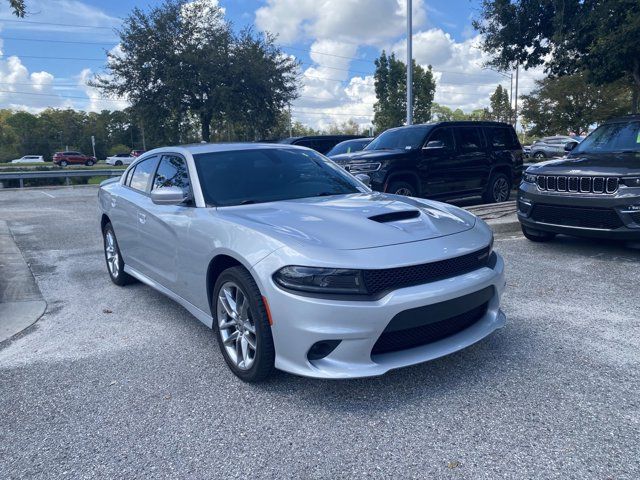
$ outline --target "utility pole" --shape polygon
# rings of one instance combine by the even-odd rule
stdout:
[[[407,0],[407,76],[407,114],[406,125],[412,125],[413,121],[413,91],[412,79],[413,75],[412,66],[412,0]]]
[[[516,66],[515,86],[514,119],[514,128],[517,134],[518,116],[518,90],[519,68],[519,61]]]
[[[144,128],[144,124],[142,122],[141,125],[141,134],[142,138],[143,150],[146,151],[146,144]]]
[[[288,107],[289,126],[289,136],[290,138],[293,136],[292,133],[292,118],[291,109],[291,105],[289,102]]]
[[[511,73],[510,76],[510,98],[509,96],[510,104],[510,118],[512,114],[513,116],[513,99],[514,101],[513,94],[513,73]],[[512,124],[514,123],[512,122],[511,122]]]

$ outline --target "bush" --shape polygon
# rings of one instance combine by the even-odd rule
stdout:
[[[118,144],[108,149],[108,155],[111,156],[122,153],[130,153],[132,149],[132,148],[126,145],[122,144]]]

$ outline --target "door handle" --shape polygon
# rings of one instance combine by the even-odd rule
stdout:
[[[143,213],[138,212],[138,217],[139,223],[144,224],[146,223],[146,215]]]

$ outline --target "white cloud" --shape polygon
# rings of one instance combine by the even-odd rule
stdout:
[[[129,106],[129,103],[123,99],[115,99],[105,98],[99,90],[87,84],[94,76],[94,74],[91,69],[85,67],[81,72],[78,78],[78,86],[88,98],[88,103],[83,108],[84,110],[92,112],[99,112],[103,110],[121,110]],[[120,47],[114,47],[114,50]]]

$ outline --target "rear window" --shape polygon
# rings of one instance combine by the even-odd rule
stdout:
[[[512,129],[501,127],[486,127],[485,132],[488,143],[495,149],[513,149],[518,148],[518,141]]]

